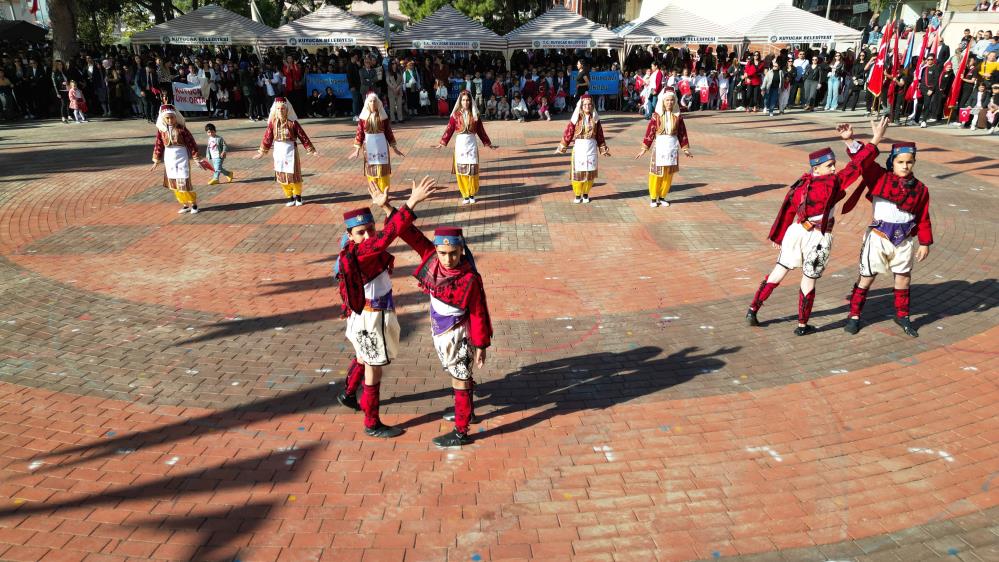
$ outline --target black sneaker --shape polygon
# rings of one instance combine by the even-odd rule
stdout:
[[[442,419],[449,422],[453,422],[455,419],[455,412],[453,408],[447,408],[442,418]],[[469,423],[476,424],[481,423],[481,419],[473,412]]]
[[[851,317],[847,319],[844,329],[849,334],[853,335],[857,334],[860,330],[860,320]]]
[[[757,312],[750,309],[747,313],[745,317],[748,325],[754,327],[759,326],[759,322],[757,316]]]
[[[362,410],[355,395],[348,395],[344,392],[341,392],[337,397],[338,402],[343,406],[358,411]]]
[[[432,439],[433,443],[439,447],[458,447],[473,442],[466,434],[459,433],[456,429],[445,434]]]
[[[811,325],[804,326],[797,326],[793,333],[797,336],[802,336],[810,334],[815,332],[816,328]]]
[[[896,324],[900,326],[905,334],[915,338],[919,337],[918,331],[912,324],[908,316],[904,317],[895,317],[894,320]]]
[[[382,438],[393,438],[403,434],[404,430],[397,427],[388,426],[380,422],[375,428],[365,428],[365,432],[368,436]]]

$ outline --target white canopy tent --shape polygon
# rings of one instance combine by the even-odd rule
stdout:
[[[754,43],[781,44],[816,43],[855,43],[860,40],[862,32],[789,5],[780,4],[769,10],[749,15],[727,25],[744,36],[747,42]]]
[[[261,46],[320,47],[336,48],[341,47],[371,47],[384,49],[385,45],[384,30],[367,21],[352,15],[332,5],[327,5],[314,12],[278,28],[260,42]]]
[[[741,43],[744,37],[740,33],[729,28],[711,21],[675,5],[670,5],[653,16],[632,26],[630,30],[626,28],[623,36],[626,52],[633,46],[654,44],[659,45],[682,44],[726,44]]]
[[[248,45],[257,46],[275,31],[270,27],[215,5],[207,5],[203,7],[133,35],[131,39],[133,45],[147,44],[198,45]]]
[[[623,63],[624,40],[612,31],[584,17],[558,5],[507,34],[503,37],[507,42],[507,61],[514,51],[520,49],[617,49],[619,61]]]
[[[393,34],[391,38],[391,49],[461,50],[470,51],[490,50],[495,51],[505,51],[507,42],[494,32],[460,12],[450,5],[444,5],[432,14],[398,34]]]

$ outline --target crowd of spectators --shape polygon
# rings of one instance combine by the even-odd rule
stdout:
[[[836,52],[823,48],[784,49],[764,54],[753,49],[740,53],[726,45],[685,48],[634,48],[626,57],[623,71],[618,65],[615,51],[518,51],[508,67],[499,53],[403,51],[386,59],[375,49],[268,50],[258,54],[250,47],[142,47],[136,53],[121,45],[85,49],[72,61],[53,60],[48,43],[0,43],[0,114],[5,120],[59,117],[65,122],[86,122],[87,117],[155,119],[158,106],[171,98],[173,81],[200,87],[209,117],[264,120],[274,96],[289,97],[300,117],[357,117],[365,93],[375,91],[383,98],[394,123],[420,116],[447,117],[460,90],[469,90],[486,119],[518,120],[545,119],[572,110],[579,97],[590,89],[590,72],[621,71],[618,94],[594,96],[598,111],[609,109],[637,112],[649,116],[663,87],[676,89],[683,111],[736,110],[777,115],[794,106],[809,111],[855,110],[862,104],[866,112],[886,111],[901,120],[927,125],[940,122],[952,80],[962,80],[959,106],[974,112],[968,126],[995,129],[994,86],[999,78],[999,38],[990,31],[966,32],[954,52],[942,42],[924,69],[916,69],[917,56],[895,76],[886,76],[885,93],[878,99],[866,92],[877,44],[862,45],[859,51]],[[306,89],[308,74],[345,74],[350,98],[337,97],[332,87]],[[962,77],[953,76],[965,49],[970,49],[969,65]],[[932,26],[937,15],[926,12],[906,34],[924,25]],[[880,33],[874,17],[865,32],[865,39]],[[954,111],[951,120],[960,125],[967,112]]]

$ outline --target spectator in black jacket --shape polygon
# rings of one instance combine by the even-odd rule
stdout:
[[[359,61],[359,56],[356,52],[351,54],[349,61],[346,68],[346,72],[348,85],[352,98],[352,115],[354,123],[358,121],[358,116],[361,111],[362,105],[362,96],[358,63]]]
[[[939,102],[940,92],[939,88],[940,78],[940,70],[937,66],[935,56],[931,54],[925,58],[926,69],[925,67],[919,81],[918,87],[921,98],[922,110],[921,114],[920,127],[925,128],[929,122],[937,122],[936,116],[939,108]]]
[[[855,111],[861,95],[865,91],[868,61],[867,50],[861,50],[857,58],[853,63],[851,70],[847,78],[849,81],[847,93],[843,103],[839,108],[842,111],[846,111],[849,105],[851,111]],[[865,97],[870,97],[868,93]]]

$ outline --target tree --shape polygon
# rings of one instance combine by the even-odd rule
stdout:
[[[74,0],[49,0],[48,7],[53,36],[53,56],[54,60],[68,61],[76,57],[80,48],[77,39],[77,8]]]

